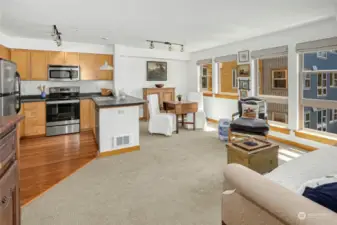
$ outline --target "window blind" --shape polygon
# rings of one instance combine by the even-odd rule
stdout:
[[[265,58],[270,58],[280,56],[286,56],[288,53],[288,46],[282,46],[278,47],[272,48],[258,50],[252,51],[251,54],[252,59]]]
[[[231,54],[233,55],[228,55],[224,56],[216,57],[214,61],[217,63],[226,62],[234,61],[237,60],[237,55],[235,54]]]
[[[296,44],[296,50],[298,53],[309,52],[325,51],[335,49],[337,49],[337,37],[334,37],[330,38],[313,41],[305,42]]]
[[[210,64],[212,63],[212,59],[210,58],[208,59],[198,60],[196,63],[197,65]]]

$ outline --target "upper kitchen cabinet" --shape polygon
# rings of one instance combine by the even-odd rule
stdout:
[[[31,80],[47,80],[47,73],[48,75],[47,66],[47,61],[48,55],[46,51],[31,51],[31,56],[30,54],[31,60]]]
[[[31,76],[30,75],[30,65],[31,67],[30,60],[30,51],[26,50],[18,49],[12,49],[11,52],[11,60],[17,64],[17,70],[21,77],[21,80],[30,80]]]
[[[65,53],[63,52],[50,51],[49,53],[48,51],[48,64],[51,65],[64,65],[65,63]]]
[[[79,53],[70,52],[66,52],[65,55],[65,64],[68,65],[79,65]]]
[[[0,45],[0,58],[7,59],[5,60],[10,60],[10,50],[4,46]]]
[[[79,57],[80,59],[80,66],[81,80],[98,80],[99,78],[99,73],[98,75],[99,66],[97,70],[97,68],[96,55],[94,54],[84,53],[80,53]]]
[[[96,58],[99,72],[99,80],[113,80],[113,71],[100,71],[99,68],[106,62],[108,62],[108,64],[113,66],[113,59],[112,55],[105,55],[101,54],[96,56],[98,57]]]
[[[51,65],[79,65],[79,53],[71,52],[60,52],[52,51],[48,53],[48,64]]]

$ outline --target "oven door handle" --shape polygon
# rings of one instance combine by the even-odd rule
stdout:
[[[46,103],[47,105],[62,104],[76,103],[80,103],[80,100],[70,100],[66,101],[47,101]]]

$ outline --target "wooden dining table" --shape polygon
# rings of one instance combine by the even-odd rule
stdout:
[[[173,113],[176,114],[176,133],[179,133],[179,123],[183,124],[182,125],[183,128],[185,124],[193,124],[193,130],[195,130],[195,114],[198,110],[198,104],[197,102],[187,101],[163,101],[164,110],[167,112]],[[184,119],[185,115],[189,114],[187,113],[193,113],[193,122],[185,122]],[[181,123],[179,120],[179,116],[183,117],[182,118]]]

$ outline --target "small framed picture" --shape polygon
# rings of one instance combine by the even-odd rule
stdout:
[[[239,82],[239,90],[250,90],[250,83],[249,79],[240,79]]]
[[[250,57],[249,50],[244,50],[246,51],[239,51],[237,56],[237,60],[238,64],[249,64],[250,62]]]
[[[240,98],[247,98],[248,96],[248,91],[246,90],[240,90],[240,94],[239,92]]]

